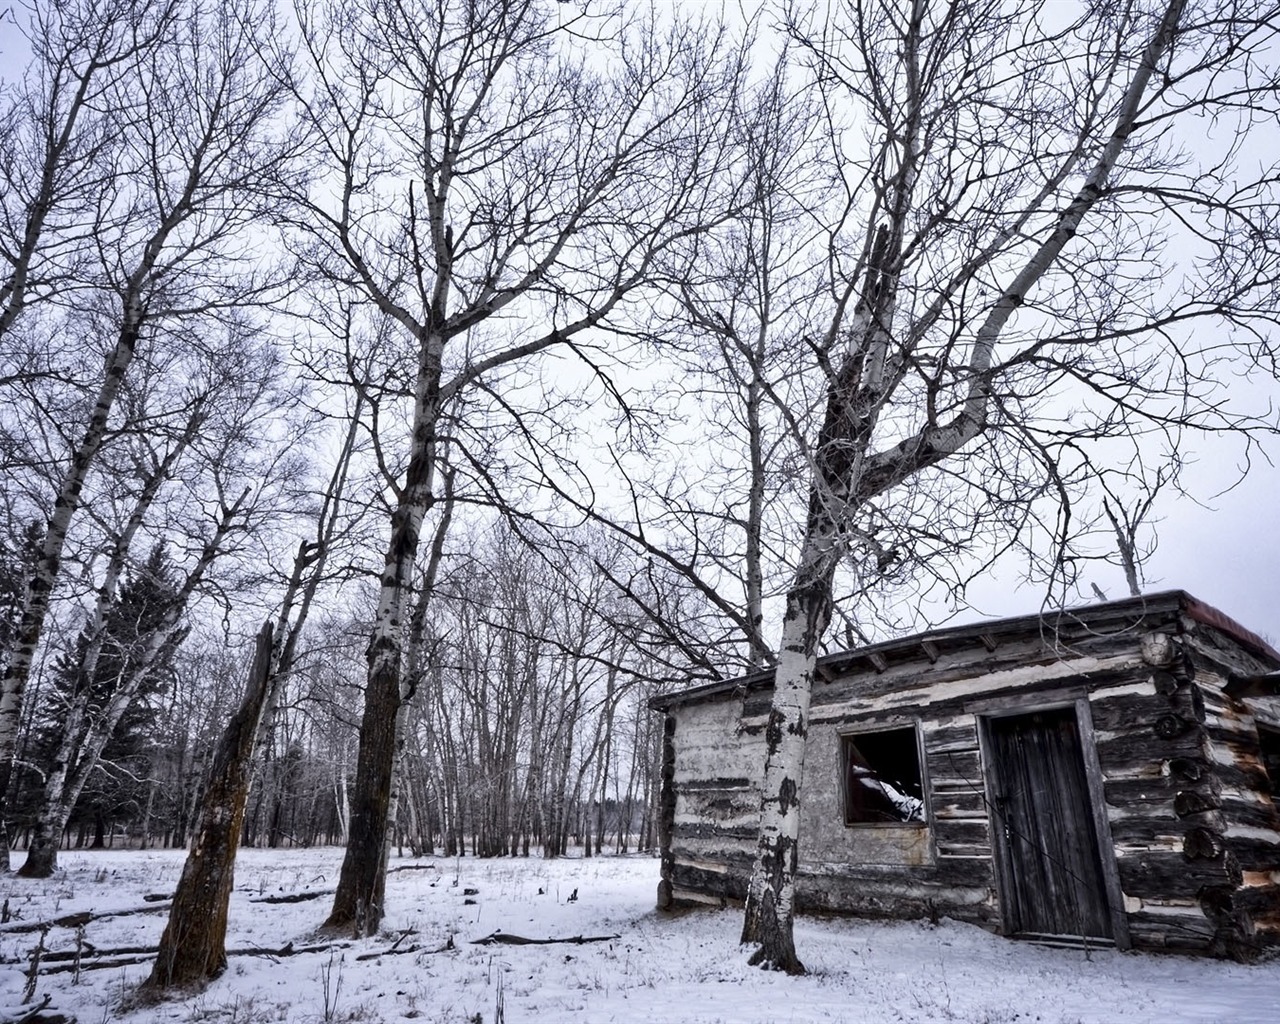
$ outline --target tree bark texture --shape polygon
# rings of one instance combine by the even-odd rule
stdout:
[[[251,761],[261,719],[272,689],[272,627],[268,621],[258,635],[254,660],[243,702],[222,735],[210,772],[195,837],[173,900],[169,920],[160,941],[156,962],[145,986],[159,990],[180,986],[198,985],[218,976],[227,966],[225,942],[229,899],[234,879],[234,865],[251,779]]]
[[[837,557],[810,561],[814,576],[799,581],[788,594],[773,702],[765,732],[766,760],[762,791],[761,828],[745,912],[742,942],[757,944],[749,963],[793,974],[803,974],[805,970],[795,951],[792,929],[799,845],[800,807],[811,690],[818,642],[830,621],[832,579]]]
[[[348,842],[331,913],[324,923],[324,928],[352,928],[356,935],[375,935],[382,920],[387,838],[395,762],[398,751],[396,730],[404,697],[401,670],[405,610],[424,517],[434,503],[432,488],[436,459],[436,427],[440,409],[440,387],[443,338],[434,334],[421,340],[421,357],[415,399],[415,415],[410,462],[392,521],[391,536],[385,559],[377,613],[368,652],[369,666],[354,788],[351,794],[351,814]]]

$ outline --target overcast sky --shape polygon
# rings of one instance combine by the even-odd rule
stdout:
[[[1280,468],[1256,458],[1241,483],[1226,494],[1213,495],[1239,474],[1235,449],[1224,442],[1200,442],[1197,460],[1185,470],[1184,486],[1200,501],[1161,493],[1154,510],[1158,547],[1145,568],[1146,591],[1181,589],[1210,604],[1280,648],[1280,541],[1277,537],[1277,507],[1280,503]],[[954,621],[961,622],[989,615],[1005,616],[1033,613],[1040,605],[1043,594],[1031,587],[1016,588],[1016,573],[1011,568],[997,577],[975,585],[968,592],[975,611],[957,615]],[[1129,596],[1122,570],[1098,562],[1083,575],[1084,587],[1095,582],[1111,600]],[[1091,594],[1080,603],[1097,600]]]
[[[1183,498],[1171,498],[1161,506],[1160,544],[1147,570],[1148,587],[1184,589],[1280,646],[1280,542],[1277,538],[1277,508],[1280,504],[1280,469],[1256,459],[1244,481],[1234,490],[1217,498],[1210,496],[1222,478],[1207,458],[1188,473],[1188,481],[1205,503],[1205,508]],[[1116,571],[1112,587],[1102,586],[1112,598],[1126,595],[1123,580]]]
[[[1162,493],[1153,513],[1159,538],[1158,548],[1145,567],[1146,590],[1184,589],[1280,646],[1280,542],[1277,538],[1277,506],[1280,502],[1280,444],[1272,445],[1270,453],[1277,466],[1255,457],[1244,480],[1227,493],[1219,493],[1240,475],[1239,444],[1193,440],[1183,484],[1198,501]],[[972,621],[981,617],[1029,614],[1041,606],[1044,594],[1034,586],[1019,586],[1015,561],[995,575],[970,587],[971,610],[957,612],[952,622]],[[0,16],[0,79],[13,79],[26,61],[27,49],[11,18]],[[1082,578],[1085,589],[1095,582],[1110,599],[1126,597],[1127,589],[1121,570],[1098,562]],[[1260,397],[1280,405],[1280,388],[1269,382]],[[1280,141],[1267,140],[1263,150]],[[732,14],[734,4],[727,4],[726,13]],[[1088,594],[1080,604],[1096,599]]]

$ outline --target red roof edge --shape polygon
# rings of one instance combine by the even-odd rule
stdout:
[[[1255,652],[1280,664],[1280,653],[1262,638],[1216,608],[1201,601],[1184,592],[1184,610],[1194,620],[1221,630],[1245,646],[1249,647]]]

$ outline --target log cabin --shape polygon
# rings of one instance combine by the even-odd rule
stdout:
[[[1280,655],[1268,642],[1181,590],[1070,609],[947,628],[822,657],[817,661],[803,779],[797,898],[800,911],[969,921],[1008,936],[1075,945],[1167,950],[1246,958],[1280,941]],[[772,674],[765,672],[657,696],[650,705],[663,714],[660,908],[742,901],[754,859]]]

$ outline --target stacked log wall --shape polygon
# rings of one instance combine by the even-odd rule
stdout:
[[[1162,632],[1145,633],[1141,642],[1142,659],[1129,677],[1090,690],[1089,704],[1108,820],[1130,941],[1136,947],[1211,952],[1217,940],[1218,925],[1206,915],[1200,896],[1206,887],[1229,884],[1233,875],[1230,862],[1207,836],[1221,824],[1212,819],[1217,803],[1215,778],[1204,754],[1203,701],[1176,636],[1176,620]]]
[[[1185,654],[1201,693],[1206,759],[1212,768],[1214,787],[1213,825],[1218,827],[1225,858],[1233,867],[1233,884],[1207,887],[1201,897],[1207,916],[1219,924],[1219,941],[1227,944],[1228,952],[1250,952],[1255,946],[1280,944],[1280,819],[1274,799],[1278,780],[1270,779],[1262,760],[1258,724],[1280,720],[1280,701],[1274,698],[1252,702],[1233,699],[1225,690],[1231,677],[1260,675],[1272,668],[1212,627],[1192,623],[1185,634]]]
[[[671,904],[719,903],[744,899],[757,841],[764,753],[763,737],[740,730],[741,697],[729,695],[700,703],[683,705],[670,712],[675,738],[671,770],[673,792],[669,846],[664,849],[664,871],[669,871]]]

